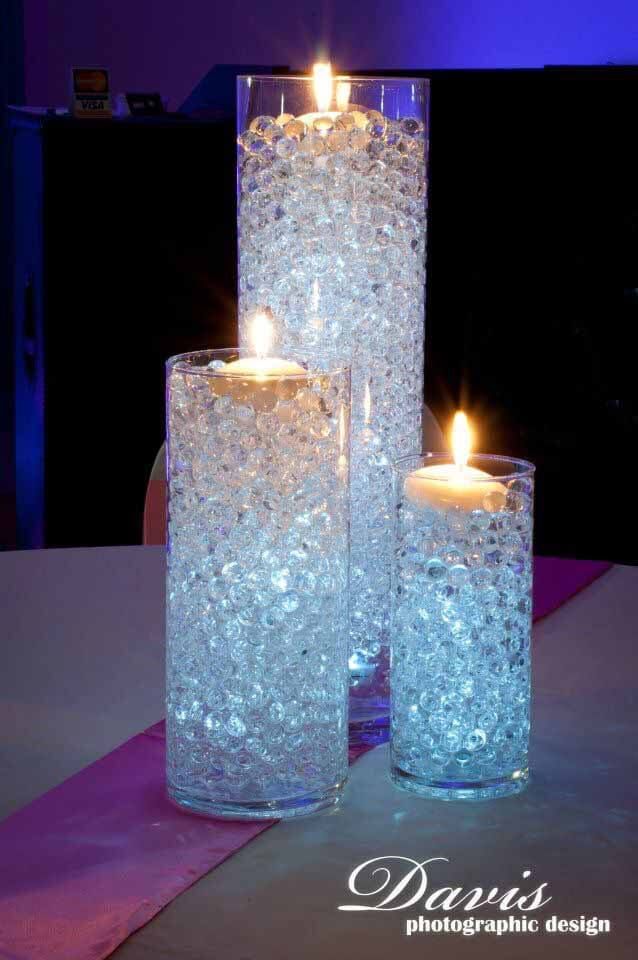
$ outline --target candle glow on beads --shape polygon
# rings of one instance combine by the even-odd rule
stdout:
[[[253,326],[254,341],[246,350],[205,351],[173,358],[168,365],[168,473],[169,503],[167,605],[167,767],[169,796],[184,807],[217,816],[262,818],[294,816],[337,803],[347,771],[347,692],[348,468],[339,461],[348,445],[350,371],[321,357],[255,356],[253,350],[270,351],[271,320],[261,315]]]
[[[357,78],[332,74],[326,55],[309,76],[254,78],[250,92],[240,79],[240,112],[238,117],[239,255],[239,342],[252,349],[251,326],[255,313],[266,310],[273,323],[277,353],[324,350],[352,364],[352,443],[349,455],[353,502],[350,604],[352,721],[363,725],[388,714],[389,616],[392,520],[388,507],[392,494],[391,462],[420,446],[423,401],[427,130],[426,126],[427,82],[409,79]]]
[[[423,796],[444,799],[487,799],[519,792],[527,784],[530,713],[530,656],[532,559],[533,465],[505,458],[473,455],[486,471],[467,464],[470,456],[469,428],[464,414],[456,417],[453,432],[454,463],[444,455],[409,456],[397,464],[396,538],[392,638],[392,779],[399,786]]]

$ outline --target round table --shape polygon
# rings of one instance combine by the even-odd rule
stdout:
[[[617,566],[534,628],[534,709],[531,787],[522,796],[476,805],[425,801],[393,789],[387,776],[387,745],[369,752],[354,763],[342,808],[330,814],[277,825],[256,838],[185,892],[114,952],[116,960],[352,960],[386,960],[391,957],[476,958],[627,958],[635,956],[636,834],[637,782],[635,764],[637,736],[636,688],[638,601],[638,568]],[[10,813],[163,716],[163,626],[164,550],[158,546],[0,553],[0,817]],[[342,912],[338,905],[364,901],[347,891],[348,876],[362,861],[381,856],[448,859],[432,865],[432,887],[525,887],[546,881],[551,901],[539,914],[540,919],[594,917],[610,919],[611,934],[594,937],[565,933],[509,936],[405,935],[406,919],[425,913],[421,904],[403,911]],[[475,916],[497,916],[496,907]]]

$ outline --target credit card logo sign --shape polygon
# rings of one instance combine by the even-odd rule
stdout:
[[[109,89],[109,73],[105,68],[72,68],[72,98],[71,111],[74,116],[79,118],[88,116],[95,117],[111,117],[112,113]]]

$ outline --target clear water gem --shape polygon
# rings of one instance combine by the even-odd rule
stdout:
[[[267,115],[263,115],[254,118],[249,125],[249,129],[251,132],[263,137],[267,129],[273,125],[275,125],[275,118]]]

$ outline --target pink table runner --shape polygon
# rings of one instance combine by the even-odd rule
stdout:
[[[5,820],[0,827],[0,960],[101,960],[180,893],[275,822],[253,823],[211,821],[182,813],[167,802],[164,792],[164,730],[161,722],[138,735]],[[606,571],[610,564],[535,558],[534,619],[546,615]],[[350,750],[351,762],[368,748]]]
[[[536,556],[534,565],[533,604],[533,616],[534,622],[554,611],[568,599],[575,595],[594,581],[612,565],[602,561],[572,560]]]

